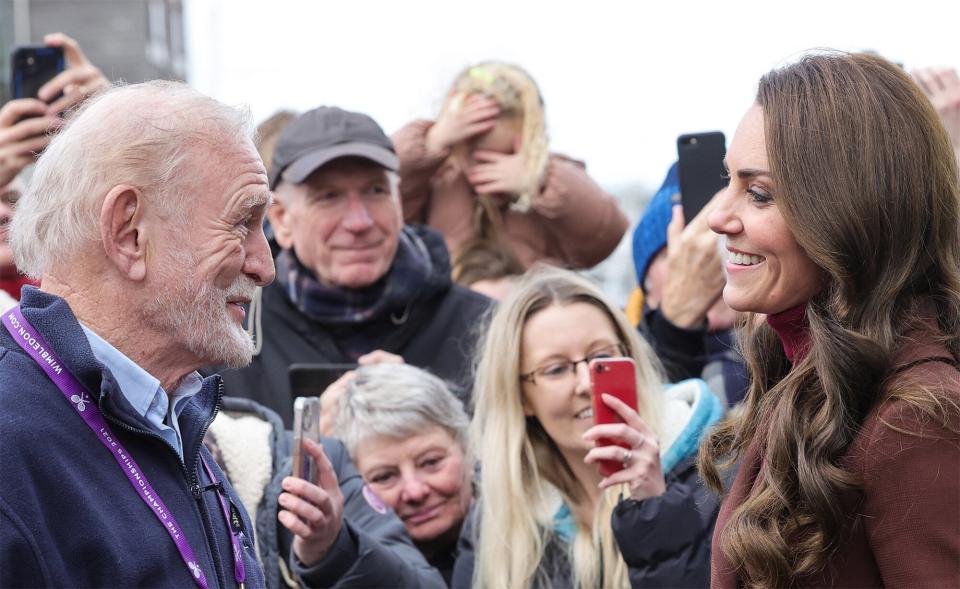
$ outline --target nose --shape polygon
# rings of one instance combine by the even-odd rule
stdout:
[[[715,197],[715,203],[707,218],[708,225],[712,231],[721,235],[733,235],[742,231],[742,224],[736,210],[736,204],[734,196],[733,181],[731,184]]]
[[[271,283],[275,277],[275,268],[269,245],[262,227],[249,234],[245,247],[246,251],[246,256],[244,261],[243,272],[254,280],[258,286],[265,286]]]
[[[400,500],[404,502],[416,504],[420,504],[426,499],[430,492],[429,488],[416,474],[407,474],[403,476]]]
[[[346,210],[341,221],[341,225],[346,229],[355,232],[361,232],[373,225],[373,221],[368,209],[367,204],[359,193],[352,193],[347,197]]]
[[[588,363],[586,361],[582,361],[576,364],[575,368],[576,382],[575,393],[579,395],[592,395],[592,388],[590,380]]]

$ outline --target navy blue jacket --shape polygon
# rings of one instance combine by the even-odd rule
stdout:
[[[128,481],[115,460],[40,367],[13,341],[5,328],[0,328],[0,517],[0,587],[63,587],[67,586],[114,587],[152,586],[188,588],[197,586],[168,534]],[[201,453],[219,478],[226,479],[202,443],[204,433],[219,408],[223,389],[217,376],[205,379],[202,390],[186,405],[179,419],[184,451],[183,462],[174,448],[149,427],[124,398],[110,372],[95,359],[79,324],[64,300],[28,287],[21,302],[23,315],[40,332],[95,401],[122,445],[128,450],[186,534],[211,587],[235,587],[230,534],[214,489],[202,490],[210,482],[200,461]],[[249,535],[244,535],[243,548],[247,587],[263,587],[265,581]],[[240,511],[246,530],[253,531],[249,518],[228,482],[223,484]]]

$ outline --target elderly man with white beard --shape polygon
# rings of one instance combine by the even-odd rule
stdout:
[[[250,139],[248,116],[178,83],[152,82],[111,89],[88,101],[50,143],[39,160],[29,191],[21,199],[9,233],[18,269],[42,279],[39,288],[25,287],[19,307],[3,313],[0,337],[0,443],[4,456],[0,476],[0,586],[64,586],[263,587],[265,579],[254,549],[253,527],[239,499],[201,441],[220,406],[223,388],[218,376],[202,379],[196,368],[215,363],[238,367],[250,362],[253,344],[240,323],[255,288],[273,281],[275,270],[261,225],[271,197],[264,167]],[[339,577],[355,566],[344,549],[344,499],[329,445],[307,448],[320,465],[320,481],[285,480],[281,522],[295,533],[293,560],[327,584],[350,585]],[[395,579],[410,580],[402,556],[390,553],[379,564],[396,563]],[[424,564],[416,584],[429,585],[435,573]]]

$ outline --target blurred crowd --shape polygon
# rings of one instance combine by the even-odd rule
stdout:
[[[960,586],[960,80],[954,68],[907,71],[874,54],[818,51],[765,74],[725,152],[726,185],[692,219],[685,219],[677,162],[639,219],[631,219],[577,157],[550,149],[545,102],[533,77],[517,65],[492,61],[470,65],[452,81],[435,120],[414,120],[389,136],[371,114],[344,105],[278,112],[254,127],[248,115],[176,82],[112,83],[66,34],[44,40],[64,50],[67,67],[31,98],[12,99],[0,108],[0,439],[0,586],[615,587]],[[607,259],[630,230],[637,286],[625,309],[581,273]],[[626,359],[633,398],[597,388],[599,368]],[[320,396],[319,438],[305,442],[295,405],[303,394]],[[296,388],[291,370],[305,366],[330,377],[310,394]],[[318,467],[314,478],[292,476],[302,453]]]

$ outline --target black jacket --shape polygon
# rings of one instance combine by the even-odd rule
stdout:
[[[743,401],[749,385],[745,362],[737,350],[733,330],[707,331],[705,320],[701,326],[684,328],[675,325],[666,318],[659,309],[645,308],[643,318],[637,329],[651,345],[664,367],[669,382],[676,382],[691,378],[702,378],[721,399],[726,407],[732,407]]]
[[[621,501],[612,514],[612,525],[617,544],[628,567],[631,585],[634,589],[652,587],[677,588],[706,588],[710,586],[710,567],[711,539],[719,505],[719,497],[706,487],[700,479],[693,456],[678,464],[667,476],[667,487],[663,495],[637,502],[631,499]]]
[[[471,366],[475,346],[491,302],[487,297],[453,284],[449,277],[449,262],[444,249],[442,254],[434,254],[437,243],[429,243],[435,270],[429,281],[445,284],[430,296],[414,302],[405,317],[385,320],[381,324],[386,336],[381,349],[402,356],[407,363],[427,370],[454,385],[454,390],[469,409],[469,392],[472,387]],[[225,394],[254,400],[278,413],[288,428],[292,427],[293,406],[288,377],[288,367],[295,363],[352,363],[338,348],[329,327],[302,314],[289,299],[277,282],[263,288],[261,305],[260,328],[256,336],[262,340],[262,349],[247,368],[223,372]],[[415,228],[423,241],[436,240],[442,245],[442,238],[433,231]],[[251,312],[246,320],[255,322],[257,313]]]

